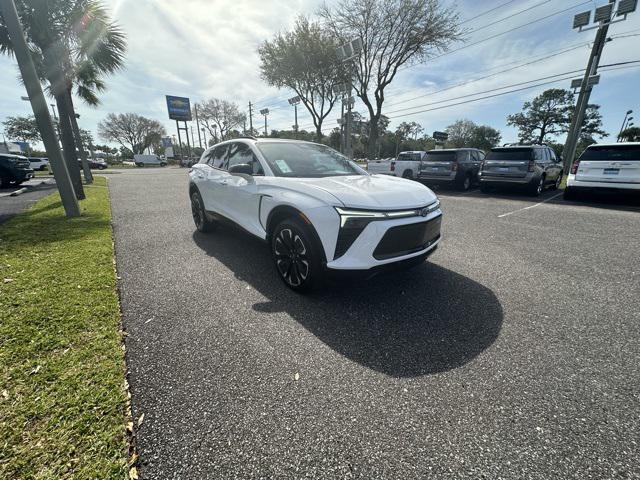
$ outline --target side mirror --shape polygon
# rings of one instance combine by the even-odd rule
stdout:
[[[231,174],[236,174],[253,175],[253,169],[251,165],[249,164],[237,164],[230,167],[229,166],[228,172]]]

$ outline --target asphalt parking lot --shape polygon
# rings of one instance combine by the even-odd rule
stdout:
[[[439,192],[445,214],[442,245],[426,264],[409,271],[362,282],[338,284],[307,297],[292,293],[278,280],[265,244],[227,227],[208,235],[196,233],[188,204],[186,169],[148,169],[109,176],[116,250],[134,417],[145,416],[137,435],[142,478],[528,478],[533,479],[640,478],[640,254],[640,206],[615,200],[566,203],[557,192],[546,192],[540,200],[511,193],[488,196],[477,192]]]

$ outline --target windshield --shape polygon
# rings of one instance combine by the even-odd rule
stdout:
[[[640,160],[640,146],[636,145],[622,145],[618,146],[592,146],[586,149],[579,160],[594,161],[621,161]]]
[[[264,156],[275,176],[308,178],[334,176],[357,175],[367,175],[367,173],[343,155],[327,146],[310,143],[284,142],[259,142],[257,146]]]
[[[490,151],[486,157],[486,160],[528,160],[532,159],[532,154],[533,150],[530,148],[502,148],[502,149]]]
[[[457,157],[457,152],[453,151],[437,151],[433,152],[427,152],[425,159],[427,161],[456,161]]]

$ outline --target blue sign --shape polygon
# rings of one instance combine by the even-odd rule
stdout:
[[[172,138],[170,137],[163,137],[162,140],[162,146],[166,148],[171,147],[172,147]]]
[[[191,121],[192,119],[190,106],[190,102],[189,98],[172,96],[166,95],[166,99],[169,116],[169,118],[174,120],[181,121]]]

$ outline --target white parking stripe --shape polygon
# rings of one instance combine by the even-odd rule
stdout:
[[[502,218],[515,213],[537,207],[558,197],[563,193],[559,193],[543,201],[536,204],[532,205],[519,209],[499,215],[498,214],[498,218]]]

